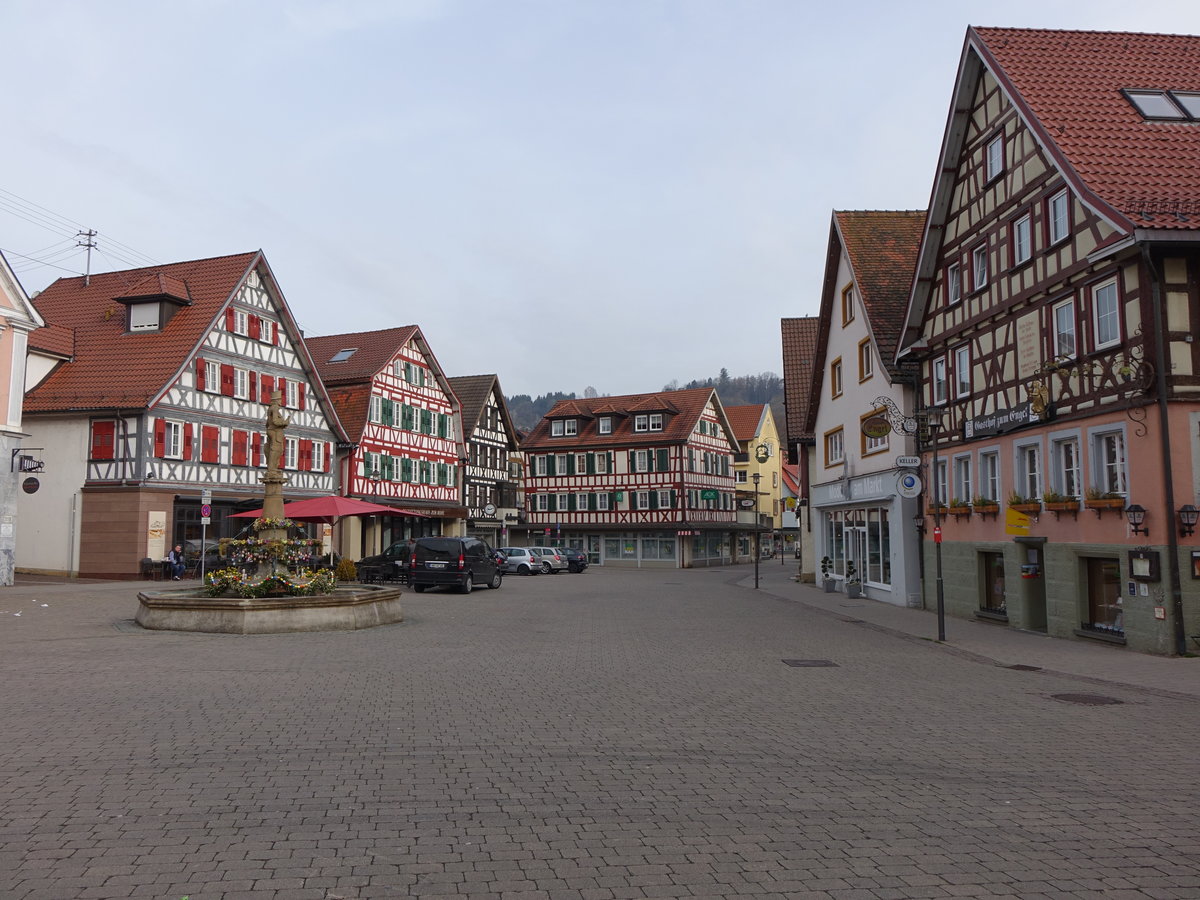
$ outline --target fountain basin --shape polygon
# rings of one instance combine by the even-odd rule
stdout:
[[[145,591],[138,593],[139,607],[134,621],[146,629],[235,634],[256,634],[356,630],[403,621],[399,587],[380,585],[354,585],[341,587],[329,594],[309,596],[286,596],[243,599],[229,596],[211,597],[195,589]]]

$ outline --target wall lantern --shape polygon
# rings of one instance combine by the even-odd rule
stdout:
[[[1149,530],[1141,527],[1146,515],[1146,510],[1140,505],[1136,504],[1132,504],[1125,509],[1125,513],[1132,530],[1133,534],[1140,534],[1149,535]]]
[[[913,516],[913,522],[915,527],[918,532],[923,534],[925,530],[925,518],[924,513],[919,513]]]
[[[1194,534],[1194,530],[1198,520],[1200,520],[1200,511],[1193,504],[1187,504],[1178,509],[1178,515],[1181,523],[1180,536],[1190,536]]]

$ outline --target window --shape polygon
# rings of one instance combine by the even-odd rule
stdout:
[[[311,469],[318,472],[325,472],[325,464],[324,453],[325,445],[323,441],[314,441],[312,446]],[[399,474],[398,469],[396,475],[398,479]]]
[[[858,352],[859,370],[859,378],[860,382],[870,379],[873,374],[873,356],[870,339],[866,339],[859,344]]]
[[[599,511],[609,511],[609,493],[600,493],[596,495],[596,509]]]
[[[289,379],[286,383],[286,406],[290,408],[298,408],[299,404],[299,383],[293,379]]]
[[[841,465],[844,461],[844,440],[843,429],[839,428],[825,435],[825,466]]]
[[[1121,337],[1117,283],[1114,278],[1092,289],[1093,320],[1095,332],[1095,348],[1098,349],[1119,343]]]
[[[1052,469],[1053,475],[1052,484],[1053,490],[1065,497],[1079,498],[1081,494],[1079,443],[1076,438],[1054,440],[1051,446]]]
[[[598,434],[611,434],[612,430],[612,421],[611,417],[604,416],[598,420]]]
[[[978,291],[985,287],[988,281],[988,260],[986,243],[977,247],[972,250],[972,289]]]
[[[378,423],[382,421],[382,397],[378,395],[371,395],[369,399],[369,410],[368,417],[370,422],[374,423]]]
[[[549,510],[549,494],[536,494],[536,510],[540,512],[544,512]]]
[[[649,415],[636,415],[634,423],[634,428],[635,432],[646,432],[649,427]]]
[[[1017,447],[1016,474],[1015,492],[1023,498],[1030,500],[1040,499],[1043,492],[1042,487],[1041,444],[1027,444]]]
[[[574,470],[575,474],[582,474],[587,472],[587,454],[583,453],[576,453],[574,460]]]
[[[275,343],[275,324],[272,320],[262,319],[260,322],[260,330],[259,339],[263,342],[273,344]],[[354,350],[348,351],[352,354]],[[330,360],[334,362],[339,360]]]
[[[649,450],[636,450],[634,453],[634,472],[649,472]]]
[[[588,499],[589,495],[585,493],[577,493],[575,497],[575,509],[582,511],[588,509]]]
[[[649,420],[648,427],[650,431],[662,431],[663,427],[663,417],[661,413],[656,414],[649,414]]]
[[[986,145],[986,181],[990,181],[997,177],[1003,172],[1005,163],[1004,154],[1005,149],[1004,142],[1004,136],[1000,134],[992,138]]]
[[[559,476],[564,476],[570,474],[569,469],[568,454],[556,454],[554,458],[555,462],[555,474]]]
[[[638,510],[646,510],[650,509],[650,491],[636,491],[633,496],[635,501],[634,508]]]
[[[1012,248],[1014,265],[1020,265],[1030,260],[1032,256],[1032,235],[1031,214],[1026,213],[1014,222],[1012,228]]]
[[[578,421],[575,419],[568,419],[563,422],[564,428],[564,434],[567,436],[573,436],[577,434],[578,428]]]
[[[298,456],[298,440],[295,438],[287,437],[285,440],[285,447],[283,467],[287,469],[296,469]]]
[[[948,473],[948,464],[946,459],[939,459],[937,467],[934,473],[934,494],[935,502],[943,506],[947,505],[949,500],[947,479]]]
[[[537,476],[546,476],[548,473],[548,456],[544,455],[539,455],[534,458],[535,462],[535,470],[534,474]]]
[[[138,303],[129,305],[128,312],[129,331],[157,331],[160,327],[160,303]]]
[[[852,322],[855,316],[855,311],[854,292],[853,285],[848,285],[843,291],[841,296],[842,300],[842,324],[844,326]]]
[[[168,458],[179,459],[183,458],[183,448],[184,428],[182,423],[173,421],[166,421],[164,432],[164,457]]]
[[[954,304],[960,301],[962,296],[962,273],[960,264],[956,262],[947,266],[946,273],[946,282],[947,300],[948,304]]]
[[[551,423],[551,437],[559,437],[564,435],[564,420],[553,420]]]
[[[249,399],[249,374],[247,370],[242,368],[234,368],[234,377],[233,396],[238,399]]]
[[[248,335],[249,331],[248,316],[246,312],[242,310],[234,310],[234,333],[241,335]]]
[[[671,491],[668,489],[660,489],[657,493],[657,506],[661,509],[667,508],[668,509],[673,506],[671,499]]]
[[[116,423],[112,421],[93,421],[91,425],[91,437],[89,458],[100,460],[111,460],[115,458],[115,433]]]
[[[570,507],[570,495],[566,493],[560,493],[556,495],[556,511],[562,512],[569,511]]]
[[[747,482],[748,476],[748,472],[744,470],[735,470],[735,483],[743,484]]]
[[[1054,358],[1059,359],[1070,359],[1075,357],[1077,348],[1075,308],[1073,299],[1069,299],[1053,306],[1053,324]]]
[[[1070,228],[1069,213],[1069,195],[1067,190],[1063,189],[1050,197],[1047,204],[1048,239],[1050,244],[1054,244],[1064,240],[1068,237]]]
[[[842,366],[842,362],[839,357],[830,364],[830,378],[831,396],[835,398],[840,396],[843,392]]]
[[[969,396],[972,390],[970,345],[957,348],[954,353],[955,398],[963,398]]]
[[[889,433],[881,436],[867,436],[863,431],[861,423],[870,418],[882,415],[884,411],[882,408],[877,408],[861,418],[859,431],[862,436],[862,455],[867,456],[888,449],[889,443]]]
[[[220,364],[211,360],[205,360],[204,388],[205,392],[216,393],[220,393]]]
[[[1094,486],[1101,492],[1125,495],[1127,491],[1126,451],[1123,431],[1112,431],[1092,435],[1094,462]]]
[[[932,405],[944,405],[947,401],[947,366],[945,357],[940,357],[933,360],[932,367],[931,401]]]
[[[608,455],[604,452],[600,452],[595,455],[595,463],[594,465],[596,474],[608,474]]]
[[[1150,90],[1123,90],[1125,96],[1145,119],[1184,120],[1200,118],[1200,95],[1193,92]]]
[[[1124,636],[1120,570],[1119,560],[1112,558],[1085,558],[1088,608],[1085,621],[1081,623],[1085,630],[1120,636]]]
[[[971,464],[971,459],[969,455],[954,457],[954,481],[952,498],[960,501],[964,504],[969,503],[974,495],[973,490]]]
[[[1001,495],[999,456],[997,451],[980,452],[980,478],[979,491],[982,498],[999,502]]]

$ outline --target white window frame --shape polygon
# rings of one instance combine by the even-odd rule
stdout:
[[[596,474],[609,474],[608,469],[608,456],[606,452],[600,451],[595,454],[594,470]]]
[[[1012,248],[1014,265],[1020,265],[1032,259],[1033,252],[1032,239],[1032,218],[1031,213],[1027,212],[1015,220],[1012,227]]]
[[[962,297],[962,270],[960,262],[953,262],[946,267],[947,301],[948,305],[952,305],[961,301]]]
[[[1041,441],[1037,440],[1014,445],[1014,466],[1015,478],[1014,490],[1023,497],[1032,500],[1040,500],[1044,491],[1044,467]]]
[[[234,333],[240,335],[245,336],[249,334],[248,321],[248,314],[245,310],[234,309]]]
[[[545,493],[540,493],[535,495],[535,507],[536,511],[541,512],[549,511],[549,495]]]
[[[658,489],[657,504],[659,509],[670,509],[671,507],[670,497],[671,491],[668,489]]]
[[[945,355],[934,359],[931,363],[931,405],[938,406],[946,405],[948,401],[948,385],[947,362]]]
[[[844,391],[844,376],[842,360],[840,357],[831,362],[830,367],[830,380],[831,398],[836,398],[841,396]]]
[[[649,472],[649,455],[650,451],[645,449],[639,449],[634,451],[634,472],[639,473]]]
[[[165,420],[164,427],[164,457],[172,459],[183,459],[184,426],[182,422],[173,420]]]
[[[569,493],[558,493],[556,496],[556,511],[560,512],[569,511]]]
[[[1052,467],[1051,475],[1052,489],[1063,496],[1079,498],[1083,495],[1082,484],[1082,472],[1079,437],[1077,433],[1068,436],[1058,437],[1050,435],[1050,447]]]
[[[575,436],[578,432],[578,420],[574,419],[569,419],[563,421],[564,429],[564,436]]]
[[[234,367],[233,390],[233,395],[235,399],[240,399],[244,400],[249,399],[249,372],[246,368]]]
[[[986,166],[986,182],[990,182],[1004,172],[1005,164],[1005,141],[1003,133],[994,136],[987,143],[985,148]]]
[[[297,438],[291,437],[286,437],[283,464],[283,468],[291,470],[296,470],[298,463],[298,458],[299,442]]]
[[[205,392],[212,393],[220,393],[220,364],[213,360],[205,360]]]
[[[260,318],[260,333],[259,340],[265,343],[274,343],[275,325],[275,321],[268,319]]]
[[[955,399],[967,398],[972,392],[971,361],[970,344],[958,347],[954,351],[954,371]]]
[[[659,432],[663,430],[663,416],[661,413],[649,414],[648,430],[652,432]]]
[[[612,433],[612,421],[611,417],[605,416],[598,419],[598,433],[604,435]]]
[[[979,451],[979,468],[980,474],[978,492],[980,497],[998,502],[1001,500],[1001,492],[1000,455],[998,450]]]
[[[373,423],[377,424],[382,422],[382,396],[373,393],[369,398],[368,420]]]
[[[989,277],[988,250],[987,244],[983,243],[973,248],[971,252],[972,270],[972,288],[975,292],[987,286]]]
[[[596,511],[608,511],[610,507],[609,502],[610,498],[608,492],[600,492],[596,494]]]
[[[954,486],[952,498],[961,500],[969,504],[973,496],[972,465],[972,459],[970,454],[964,454],[953,457],[954,467]]]
[[[312,443],[312,471],[325,472],[324,448],[325,446],[323,441],[315,440]],[[398,463],[394,466],[394,480],[398,480],[400,467]]]
[[[940,458],[934,472],[934,498],[937,503],[943,506],[948,505],[949,498],[948,491],[948,473],[949,469],[948,462],[945,458]]]
[[[555,455],[555,472],[556,476],[560,477],[568,475],[568,454],[562,453]]]
[[[649,415],[636,415],[634,422],[634,432],[644,432],[648,431],[649,425]]]
[[[551,437],[560,437],[564,435],[564,420],[553,420],[551,423]]]
[[[1092,455],[1092,486],[1104,493],[1112,493],[1127,496],[1129,491],[1128,478],[1128,446],[1123,428],[1092,431],[1088,436]]]
[[[534,456],[534,473],[535,477],[543,477],[548,475],[548,462],[549,456],[544,454]]]
[[[286,380],[286,390],[287,396],[285,405],[289,408],[298,408],[299,402],[299,382],[293,379]]]
[[[1094,349],[1101,349],[1119,344],[1121,340],[1121,304],[1119,287],[1116,278],[1112,277],[1094,285],[1090,288],[1094,342]],[[1101,309],[1100,294],[1103,290],[1106,294],[1111,289],[1111,308],[1105,300],[1105,309]],[[1101,325],[1110,326],[1114,334],[1102,338]]]
[[[1047,217],[1048,239],[1051,246],[1067,239],[1070,234],[1070,205],[1068,189],[1064,188],[1047,199]]]
[[[825,464],[828,467],[845,463],[844,429],[838,428],[826,434],[824,442],[825,446]]]
[[[735,483],[740,484],[747,483],[748,477],[748,472],[745,470],[739,469],[735,471]]]
[[[587,511],[588,505],[587,496],[589,495],[585,492],[576,492],[576,511]]]
[[[1074,298],[1072,297],[1053,305],[1052,311],[1053,359],[1075,359],[1078,353],[1077,321]],[[1066,322],[1062,317],[1066,312]]]
[[[862,382],[870,379],[873,375],[873,359],[872,344],[869,339],[863,341],[858,345],[859,367],[859,381]]]
[[[650,510],[650,503],[649,499],[650,495],[650,490],[639,490],[633,492],[634,504],[634,510]]]

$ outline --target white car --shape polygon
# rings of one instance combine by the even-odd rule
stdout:
[[[513,573],[525,575],[539,574],[543,571],[542,562],[538,556],[528,548],[504,547],[498,549],[507,557],[503,566],[503,572],[507,574]]]
[[[542,572],[546,574],[556,574],[568,568],[568,561],[566,556],[562,553],[560,548],[544,547],[539,547],[528,548],[541,560]]]

